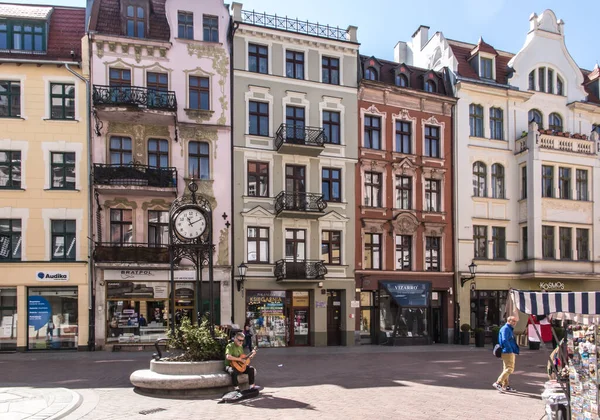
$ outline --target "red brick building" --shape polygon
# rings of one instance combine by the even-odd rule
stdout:
[[[356,287],[361,306],[357,318],[357,329],[362,343],[405,345],[452,341],[454,324],[453,272],[453,191],[452,148],[454,100],[446,71],[437,72],[362,56],[358,102],[360,142],[356,178],[361,181],[356,184]]]

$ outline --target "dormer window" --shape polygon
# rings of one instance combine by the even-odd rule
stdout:
[[[0,20],[0,49],[9,50],[34,51],[46,51],[46,22],[20,21]]]
[[[489,58],[481,57],[480,60],[480,77],[482,78],[489,79],[493,79],[493,59]]]
[[[365,79],[370,80],[378,80],[377,70],[376,69],[372,67],[368,67],[365,72]]]
[[[532,90],[565,96],[564,87],[564,80],[558,73],[556,70],[548,67],[539,67],[539,68],[531,70],[528,76],[528,89]]]
[[[404,74],[397,74],[395,78],[395,83],[397,86],[404,87],[408,87],[409,83],[408,82],[408,77]]]
[[[549,124],[548,128],[553,131],[562,132],[563,130],[563,124],[562,119],[560,115],[556,113],[551,113],[549,116]]]
[[[437,91],[436,87],[435,82],[431,80],[427,80],[424,84],[424,90],[427,92],[434,93]]]
[[[127,36],[132,37],[141,38],[145,38],[146,16],[144,8],[140,6],[129,5],[127,8],[127,22],[126,26],[127,30]]]

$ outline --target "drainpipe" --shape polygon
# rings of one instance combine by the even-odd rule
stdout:
[[[88,201],[89,210],[88,225],[89,254],[88,267],[88,303],[89,319],[88,348],[89,352],[95,349],[95,327],[95,316],[93,300],[93,290],[95,282],[93,280],[93,252],[94,248],[93,233],[93,199],[92,166],[92,147],[91,124],[90,120],[91,116],[91,97],[90,80],[85,78],[70,68],[70,65],[75,64],[81,67],[81,63],[76,63],[62,62],[67,70],[72,74],[85,83],[86,89],[86,122],[87,144],[88,151],[87,156]]]
[[[234,111],[233,113],[234,103],[233,81],[234,75],[233,57],[234,35],[239,23],[233,21],[233,17],[230,17],[230,29],[229,34],[230,46],[229,50],[230,54],[230,99],[231,103],[230,110],[230,143],[231,141],[230,149],[231,169],[230,173],[231,181],[231,234],[230,241],[231,263],[231,280],[230,284],[231,292],[231,324],[234,324],[235,312],[234,293],[236,293],[235,282],[236,271],[235,248],[234,244],[235,242],[235,219],[234,182],[234,125],[233,121]]]
[[[458,202],[457,198],[458,186],[458,153],[459,147],[457,147],[458,137],[458,125],[455,121],[456,117],[456,103],[451,107],[451,119],[453,138],[452,147],[453,175],[452,192],[453,190],[452,199],[454,232],[453,245],[453,255],[455,272],[454,293],[454,343],[458,345],[458,331],[460,331],[460,312],[459,297],[462,292],[459,288],[460,282],[459,256],[458,247],[459,242],[458,237]]]

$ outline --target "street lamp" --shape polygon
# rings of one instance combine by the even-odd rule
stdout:
[[[243,290],[243,283],[244,283],[247,270],[247,266],[243,261],[238,267],[238,273],[239,277],[236,279],[238,292],[242,290]]]
[[[468,277],[461,277],[461,287],[464,287],[464,284],[469,281],[474,279],[476,275],[476,273],[477,265],[476,265],[473,260],[472,263],[468,266],[470,274],[470,276]]]

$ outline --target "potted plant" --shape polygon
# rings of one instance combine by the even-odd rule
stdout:
[[[484,347],[485,337],[485,330],[482,328],[478,327],[474,329],[475,337],[475,343],[476,347]]]
[[[496,325],[495,325],[491,327],[492,340],[494,347],[497,343],[498,345],[499,339],[498,341],[499,335],[500,327]]]
[[[461,328],[461,345],[469,345],[470,338],[470,334],[471,326],[468,324],[462,324],[460,328]]]

